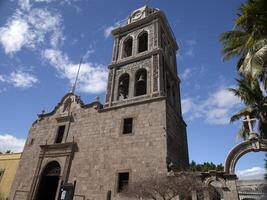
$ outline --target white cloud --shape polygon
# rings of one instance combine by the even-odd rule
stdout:
[[[194,55],[195,55],[193,51],[195,50],[191,47],[185,52],[185,55],[190,57],[194,57]]]
[[[25,139],[15,138],[17,137],[7,134],[2,134],[4,135],[0,135],[0,152],[5,152],[9,150],[11,150],[13,152],[22,152],[25,143]]]
[[[5,82],[6,81],[3,75],[0,75],[0,80],[1,82]]]
[[[44,9],[39,9],[35,8],[28,11],[20,10],[16,10],[12,17],[7,21],[6,25],[0,28],[0,44],[2,44],[6,54],[12,54],[16,52],[21,50],[22,47],[26,47],[33,48],[40,44],[46,44],[45,38],[50,36],[50,43],[52,47],[56,47],[59,43],[59,42],[64,40],[64,38],[61,29],[61,16],[57,13]],[[20,2],[25,2],[24,0]]]
[[[266,172],[267,171],[263,168],[259,167],[251,167],[253,168],[237,171],[236,173],[240,180],[241,179],[251,180],[254,179],[263,179],[264,175]]]
[[[35,0],[35,2],[43,2],[50,3],[56,0]]]
[[[7,54],[10,53],[18,51],[22,48],[22,46],[26,44],[27,43],[29,28],[27,22],[24,20],[19,18],[15,18],[9,22],[8,23],[5,27],[0,28],[0,42],[3,46],[5,51]]]
[[[10,75],[0,75],[0,80],[1,82],[5,82],[10,84],[14,86],[14,87],[21,88],[29,88],[31,87],[38,82],[38,79],[33,75],[26,72],[20,71],[13,71],[15,72],[11,72]]]
[[[191,46],[195,46],[197,43],[195,39],[190,39],[186,41],[186,45]]]
[[[226,89],[220,89],[219,91],[215,92],[215,93],[210,95],[208,102],[212,104],[215,104],[222,108],[225,107],[233,107],[239,103],[240,103],[240,100],[229,91]],[[228,88],[230,88],[229,86]]]
[[[183,114],[184,114],[188,113],[191,109],[196,107],[196,106],[193,99],[191,98],[186,98],[181,100]]]
[[[15,87],[22,88],[27,88],[31,87],[36,83],[38,82],[38,79],[34,76],[28,73],[20,71],[16,71],[18,72],[13,72],[11,73],[9,78],[8,81],[9,82]]]
[[[241,101],[230,92],[226,89],[220,88],[220,89],[213,93],[209,95],[206,99],[202,100],[198,99],[199,98],[194,99],[190,97],[183,99],[182,100],[182,106],[183,112],[189,120],[193,120],[197,118],[204,118],[204,121],[209,124],[228,124],[231,116],[234,112],[234,111],[241,103]]]
[[[186,68],[181,74],[181,79],[185,80],[189,78],[190,77],[192,72],[190,68]]]
[[[106,27],[104,30],[104,34],[105,38],[108,38],[111,34],[112,30],[120,26],[123,22],[124,21],[119,21],[114,24],[114,25]]]
[[[30,10],[31,7],[30,0],[19,0],[18,3],[22,10]]]
[[[185,43],[188,48],[185,52],[185,55],[190,57],[194,57],[195,53],[194,55],[194,49],[197,43],[195,39],[190,39],[185,42]]]
[[[63,32],[62,17],[58,12],[45,9],[35,8],[35,4],[39,2],[49,3],[55,0],[37,0],[33,1],[25,0],[19,0],[19,7],[9,19],[3,27],[0,27],[0,45],[2,45],[5,51],[5,53],[11,55],[19,51],[23,48],[37,49],[37,52],[41,52],[42,57],[49,61],[49,62],[59,73],[61,77],[69,79],[70,83],[73,83],[76,76],[77,70],[79,65],[72,62],[67,55],[60,50],[60,46],[65,39]],[[96,93],[105,91],[107,79],[107,69],[103,65],[87,62],[82,65],[79,78],[78,89],[83,92]],[[36,77],[28,73],[20,71],[16,71],[7,76],[1,76],[0,81],[9,83],[15,87],[26,88],[32,87],[38,80]],[[95,50],[91,49],[86,52],[85,59],[87,60],[94,51]],[[71,4],[74,0],[65,0],[61,3]],[[46,50],[42,51],[39,46]]]
[[[110,26],[108,27],[104,30],[104,34],[105,38],[107,38],[111,35],[111,31],[116,27],[114,26]]]
[[[81,67],[78,84],[78,89],[83,92],[92,93],[99,93],[105,91],[106,87],[107,77],[107,70],[105,66],[98,64],[94,64],[89,62],[81,64]],[[79,65],[80,64],[73,64],[70,60],[67,55],[62,53],[61,51],[53,49],[46,49],[43,53],[43,57],[50,62],[50,64],[56,68],[59,72],[62,77],[65,78],[69,79],[70,83],[73,84],[76,76]]]

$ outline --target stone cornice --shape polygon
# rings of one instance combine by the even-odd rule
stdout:
[[[124,59],[114,62],[109,65],[108,66],[109,69],[118,68],[122,66],[123,66],[139,61],[149,58],[154,55],[157,54],[161,55],[163,54],[163,50],[162,48],[158,48],[151,51],[147,51],[146,53],[138,54],[136,56],[132,56],[128,58]],[[169,71],[174,80],[178,81],[179,84],[181,81],[178,75],[175,76],[175,73],[172,72],[171,69],[168,68],[167,70]]]
[[[116,109],[125,108],[123,107],[128,107],[136,105],[140,105],[141,104],[153,102],[158,101],[166,100],[166,97],[162,96],[158,97],[156,97],[147,99],[143,99],[138,101],[135,100],[135,101],[123,104],[116,105],[109,107],[105,107],[97,111],[101,112],[104,112]]]
[[[52,157],[56,155],[59,156],[59,155],[64,156],[72,155],[78,148],[76,142],[67,142],[69,143],[52,144],[50,144],[40,145],[41,151],[39,156],[41,157],[45,156],[46,157]]]
[[[109,69],[111,69],[126,65],[132,63],[149,58],[153,55],[157,54],[161,54],[163,53],[163,49],[159,48],[158,48],[156,49],[155,49],[151,51],[147,51],[146,53],[138,54],[136,56],[132,56],[128,58],[122,59],[118,61],[114,62],[109,65],[108,66]]]

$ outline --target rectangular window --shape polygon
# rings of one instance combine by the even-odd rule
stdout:
[[[61,143],[62,142],[65,130],[65,125],[61,126],[59,126],[58,129],[57,133],[57,137],[55,141],[55,143]]]
[[[124,118],[123,125],[123,134],[131,134],[132,133],[133,125],[133,118],[126,118],[125,120]]]
[[[118,173],[118,183],[117,192],[122,192],[123,190],[124,189],[128,186],[129,182],[129,172],[121,172],[123,173]]]
[[[4,170],[2,169],[0,169],[0,182],[1,182],[4,172]]]

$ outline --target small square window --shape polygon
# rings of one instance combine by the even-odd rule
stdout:
[[[65,125],[61,126],[59,126],[58,129],[57,133],[57,137],[55,141],[55,143],[61,143],[63,139],[65,130]]]
[[[129,172],[121,172],[123,173],[118,173],[118,180],[117,187],[118,185],[117,190],[118,193],[121,192],[128,186],[129,182]]]
[[[133,125],[133,118],[126,118],[125,120],[124,118],[123,125],[123,134],[131,134],[132,133]]]

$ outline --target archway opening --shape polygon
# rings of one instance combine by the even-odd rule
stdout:
[[[266,170],[264,166],[266,157],[265,156],[266,152],[250,152],[240,157],[241,158],[237,161],[235,169],[235,173],[238,177],[239,180],[262,180],[264,179],[264,175],[266,172]]]
[[[135,96],[139,96],[147,94],[147,73],[146,69],[142,69],[138,71],[135,76]]]
[[[240,158],[246,154],[252,152],[250,153],[256,152],[257,155],[259,155],[258,152],[267,152],[267,140],[255,137],[248,140],[247,140],[235,146],[229,153],[226,159],[225,164],[225,172],[229,174],[233,174],[237,173],[235,171],[236,165]],[[265,160],[263,159],[262,159],[260,160]]]
[[[210,196],[211,198],[209,199],[214,200],[222,200],[224,199],[223,194],[222,184],[218,181],[212,181],[210,184],[211,187],[209,188],[211,189],[210,192]]]
[[[138,52],[140,53],[148,50],[148,33],[146,32],[144,32],[140,34],[138,38]]]
[[[60,173],[61,169],[59,163],[55,161],[53,161],[49,163],[45,168],[40,179],[39,188],[36,196],[36,200],[55,200],[57,191],[59,185]]]
[[[118,100],[122,99],[126,99],[128,98],[129,90],[129,79],[130,79],[128,74],[124,74],[120,77],[118,87],[118,98],[117,98]]]
[[[124,58],[128,57],[132,55],[133,41],[132,37],[128,37],[123,43],[123,58]]]

